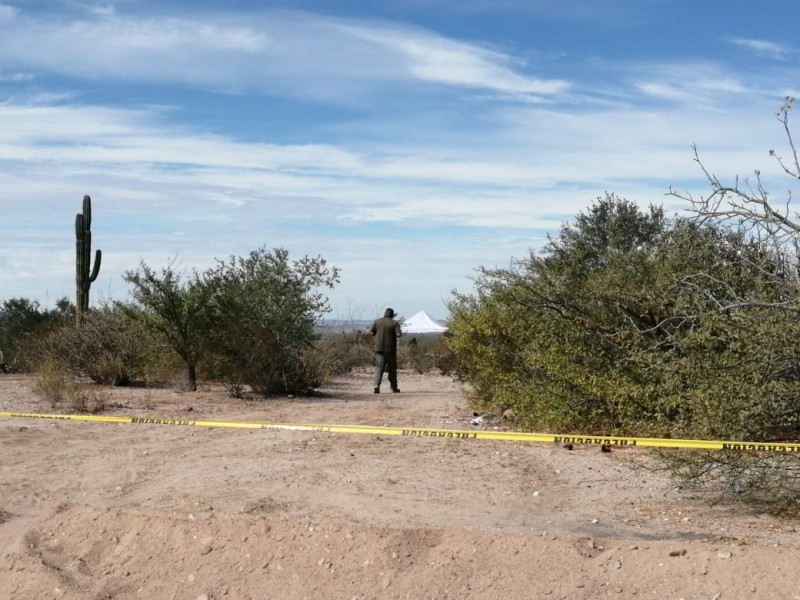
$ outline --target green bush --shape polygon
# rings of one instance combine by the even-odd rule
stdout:
[[[451,303],[451,323],[447,343],[453,354],[456,373],[470,384],[472,399],[479,408],[511,407],[522,426],[568,432],[756,440],[764,439],[771,430],[800,424],[800,381],[794,347],[800,328],[793,311],[776,309],[793,293],[798,281],[792,277],[774,278],[773,272],[789,272],[779,255],[739,234],[677,220],[669,223],[656,208],[645,214],[630,202],[607,196],[563,230],[541,253],[517,262],[511,269],[484,270],[474,295],[457,295]]]

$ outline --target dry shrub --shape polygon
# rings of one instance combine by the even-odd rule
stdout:
[[[93,386],[72,379],[63,366],[53,362],[45,362],[40,364],[34,375],[33,388],[34,393],[49,404],[51,409],[65,408],[69,411],[83,413],[97,413],[106,410],[105,394]]]
[[[84,384],[77,382],[73,382],[68,388],[67,406],[70,410],[75,412],[96,414],[104,411],[106,406],[106,395],[93,386]]]
[[[34,393],[49,404],[51,408],[55,408],[61,404],[67,397],[67,389],[68,385],[67,376],[67,372],[63,365],[50,361],[46,361],[38,365],[34,375],[33,384],[33,389]]]
[[[800,511],[800,457],[793,453],[776,453],[749,451],[717,450],[675,450],[661,449],[655,453],[662,466],[677,482],[681,489],[690,490],[711,505],[728,500],[736,499],[772,512],[796,516]]]
[[[407,336],[411,339],[406,340],[406,336],[402,339],[398,349],[398,367],[413,369],[420,374],[424,374],[436,369],[443,373],[448,374],[446,370],[442,367],[443,359],[449,352],[442,340],[442,335],[425,334],[417,336]]]
[[[313,364],[323,382],[334,376],[348,373],[354,368],[370,365],[374,363],[374,357],[371,338],[360,332],[356,331],[352,333],[337,333],[324,335],[319,338],[307,355],[306,364]]]

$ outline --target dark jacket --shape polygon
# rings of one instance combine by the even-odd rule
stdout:
[[[402,334],[400,324],[394,319],[390,317],[384,317],[374,321],[370,329],[370,333],[375,337],[375,352],[392,353],[397,353],[397,340]]]

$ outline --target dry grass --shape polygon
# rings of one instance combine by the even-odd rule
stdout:
[[[40,364],[34,376],[33,391],[39,398],[48,403],[49,407],[54,410],[63,409],[84,413],[95,413],[104,412],[106,405],[106,394],[95,386],[74,380],[61,366],[51,362]]]

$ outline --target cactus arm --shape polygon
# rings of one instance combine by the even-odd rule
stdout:
[[[95,255],[95,259],[91,274],[88,279],[89,282],[94,282],[99,274],[102,253],[100,249],[97,249]]]

